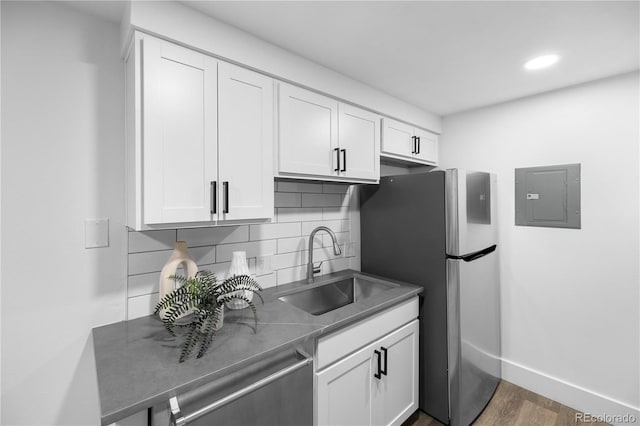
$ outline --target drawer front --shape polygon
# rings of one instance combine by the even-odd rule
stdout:
[[[419,310],[418,296],[364,320],[324,337],[318,339],[316,358],[316,371],[320,370],[366,345],[417,318]]]

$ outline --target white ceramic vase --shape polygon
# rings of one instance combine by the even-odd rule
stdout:
[[[238,275],[250,275],[249,269],[246,258],[246,251],[237,251],[232,253],[232,259],[230,267],[227,274],[227,278]],[[233,310],[243,309],[249,306],[244,300],[233,300],[226,303],[226,307]],[[253,294],[251,291],[241,290],[231,294],[243,294],[248,300],[252,301]]]
[[[194,278],[198,270],[197,264],[192,259],[187,252],[187,245],[185,241],[178,241],[175,245],[170,257],[161,270],[159,284],[159,301],[167,294],[172,292],[175,288],[175,281],[169,278],[170,276],[175,275],[178,268],[182,267],[187,278]],[[160,311],[160,317],[164,318],[166,314],[166,309]],[[181,316],[182,317],[192,312],[190,311]]]

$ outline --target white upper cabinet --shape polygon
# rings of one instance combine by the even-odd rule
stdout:
[[[207,221],[211,220],[209,182],[217,179],[217,121],[216,117],[217,99],[217,62],[209,57],[151,37],[145,37],[142,61],[142,99],[143,109],[142,184],[144,223],[149,225],[166,223]]]
[[[205,226],[227,221],[265,220],[273,217],[273,80],[260,74],[219,61],[198,52],[146,35],[136,33],[133,48],[127,59],[127,182],[128,226],[137,230],[177,226]]]
[[[409,157],[413,156],[413,152],[415,151],[413,135],[413,126],[387,118],[383,118],[382,122],[383,134],[381,151],[381,155],[392,154]]]
[[[279,173],[326,176],[332,174],[335,161],[333,152],[338,146],[338,102],[332,99],[291,85],[279,83],[279,142],[278,149]]]
[[[414,133],[417,138],[417,142],[418,148],[414,158],[429,164],[437,165],[438,161],[438,136],[435,134],[418,128],[414,128]]]
[[[219,178],[220,191],[216,191],[219,197],[218,208],[219,220],[241,220],[272,217],[274,209],[273,150],[273,79],[255,72],[226,63],[220,62],[218,72],[218,132]]]
[[[379,178],[379,149],[380,144],[379,117],[365,110],[341,103],[331,98],[297,87],[282,83],[279,86],[279,133],[277,161],[279,176],[352,182],[377,182]]]
[[[378,181],[380,173],[380,116],[367,111],[347,104],[340,103],[338,120],[339,132],[338,142],[339,146],[340,173],[349,178]]]
[[[410,125],[388,118],[383,118],[382,122],[382,136],[381,157],[404,162],[431,165],[438,165],[438,136],[432,133]]]

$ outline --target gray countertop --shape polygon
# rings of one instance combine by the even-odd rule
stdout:
[[[178,363],[182,340],[179,335],[174,338],[166,331],[158,318],[150,316],[93,328],[94,349],[101,409],[101,424],[107,425],[159,403],[166,402],[170,397],[193,389],[252,363],[260,358],[297,344],[307,343],[321,335],[349,324],[415,296],[421,292],[421,288],[392,280],[387,280],[401,285],[376,295],[318,316],[314,316],[276,298],[282,293],[304,286],[304,280],[262,291],[264,305],[257,299],[258,327],[255,331],[253,315],[249,309],[237,311],[225,310],[224,326],[216,335],[207,353],[199,360],[193,355],[183,363]],[[374,276],[350,270],[346,270],[316,278],[318,282],[355,273],[367,276]]]

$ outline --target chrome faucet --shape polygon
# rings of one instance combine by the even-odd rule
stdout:
[[[307,279],[308,283],[313,283],[314,279],[314,273],[318,273],[321,272],[321,267],[322,261],[316,269],[313,264],[313,245],[315,234],[320,231],[325,231],[329,234],[332,239],[333,243],[334,254],[339,256],[342,252],[338,244],[336,236],[333,231],[329,228],[325,226],[319,226],[314,229],[311,233],[309,238],[309,242],[307,272]]]

